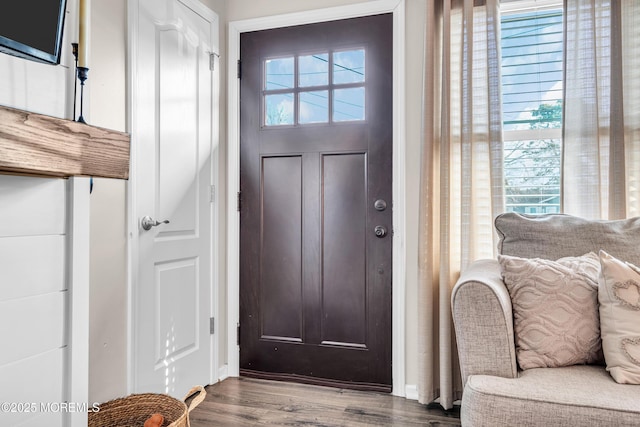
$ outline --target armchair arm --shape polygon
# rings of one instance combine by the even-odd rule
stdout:
[[[517,369],[514,339],[512,306],[509,294],[503,282],[497,260],[480,260],[471,264],[461,275],[452,292],[451,302],[463,384],[465,384],[469,375],[482,374],[511,378],[517,377]]]

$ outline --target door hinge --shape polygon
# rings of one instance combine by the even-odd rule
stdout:
[[[215,332],[215,321],[214,317],[211,317],[210,320],[210,333],[212,336]]]
[[[240,346],[240,323],[237,323],[237,345]]]
[[[241,192],[238,192],[237,195],[237,211],[240,212],[241,210]]]
[[[212,53],[212,51],[209,55],[209,65],[210,71],[214,71],[215,63],[215,53]]]
[[[239,59],[237,62],[237,78],[240,79],[241,79],[241,70],[242,72],[241,66],[241,62]]]
[[[210,187],[210,202],[213,203],[215,202],[215,187],[216,186],[212,185]]]

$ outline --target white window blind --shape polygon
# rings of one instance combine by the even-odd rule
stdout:
[[[508,211],[536,214],[541,213],[555,213],[560,211],[560,183],[562,107],[563,57],[563,19],[561,5],[556,8],[537,9],[533,8],[502,12],[501,33],[502,65],[503,119],[505,190],[505,204]]]

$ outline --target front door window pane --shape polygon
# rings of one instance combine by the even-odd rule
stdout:
[[[364,87],[355,87],[357,88],[339,89],[335,89],[333,93],[333,121],[336,122],[346,121],[365,120],[365,91]]]
[[[282,94],[265,95],[265,126],[290,125],[294,124],[294,110],[293,93],[288,93]]]
[[[365,81],[365,53],[364,49],[357,49],[359,50],[354,50],[335,52],[333,54],[333,84],[361,83]]]
[[[294,87],[294,58],[292,57],[269,59],[265,61],[265,90],[289,89]]]
[[[301,124],[316,123],[324,123],[328,122],[328,91],[324,90],[325,91],[319,91],[301,92],[299,95],[299,121]]]
[[[299,87],[320,86],[326,86],[328,83],[329,72],[328,74],[328,56],[327,52],[322,54],[319,54],[300,56],[298,60],[299,62]]]

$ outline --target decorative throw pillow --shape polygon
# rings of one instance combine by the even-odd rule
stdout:
[[[592,252],[579,257],[567,257],[554,261],[537,258],[524,258],[502,255],[498,256],[504,281],[511,297],[514,316],[514,329],[517,361],[522,370],[540,367],[558,367],[579,364],[603,363],[598,310],[598,291],[599,261],[597,255]]]
[[[640,384],[640,269],[634,265],[620,260],[610,255],[604,251],[600,251],[601,272],[599,289],[600,315],[602,343],[607,369],[617,383]]]

